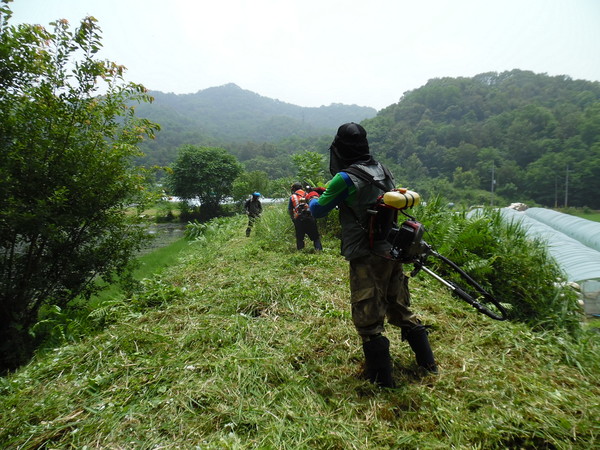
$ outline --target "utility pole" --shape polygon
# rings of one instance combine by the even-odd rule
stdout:
[[[568,206],[568,192],[569,174],[569,168],[568,164],[566,170],[565,189],[565,196],[564,207],[567,208]]]
[[[494,189],[496,181],[495,178],[494,174],[495,170],[495,165],[494,161],[492,161],[491,178],[491,205],[493,208],[494,204]]]

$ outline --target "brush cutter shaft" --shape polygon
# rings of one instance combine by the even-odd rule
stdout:
[[[425,266],[423,261],[415,265],[416,270],[422,270],[449,288],[457,296],[475,308],[481,313],[495,320],[502,321],[507,319],[507,313],[504,307],[491,295],[487,292],[474,280],[453,262],[447,258],[434,251],[428,245],[428,253],[440,260],[460,275],[466,282],[497,308],[500,314],[496,314],[487,307],[477,301],[469,294],[456,284],[450,281],[444,279]]]

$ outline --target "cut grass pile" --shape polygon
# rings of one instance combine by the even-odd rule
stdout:
[[[250,238],[245,238],[245,217],[237,217],[218,222],[169,269],[145,280],[139,291],[112,311],[110,326],[100,334],[40,356],[28,366],[0,380],[0,443],[6,448],[318,448],[360,449],[405,448],[443,449],[452,448],[597,448],[600,429],[599,335],[589,331],[576,340],[560,332],[534,332],[524,324],[493,321],[452,297],[438,283],[422,275],[412,281],[413,307],[425,323],[435,326],[430,338],[440,367],[440,376],[420,376],[406,342],[401,342],[399,330],[388,327],[398,390],[380,390],[362,378],[362,350],[349,316],[347,264],[338,254],[339,241],[324,237],[324,252],[296,251],[289,221],[280,211],[267,209]]]

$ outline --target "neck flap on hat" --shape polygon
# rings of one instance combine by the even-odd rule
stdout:
[[[331,175],[334,175],[353,164],[358,163],[362,163],[367,165],[378,164],[372,157],[369,153],[365,154],[359,154],[349,158],[342,156],[336,146],[333,143],[330,147],[330,164],[329,168]]]

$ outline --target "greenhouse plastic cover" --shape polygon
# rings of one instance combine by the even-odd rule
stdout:
[[[520,222],[526,231],[528,235],[535,237],[547,242],[549,252],[568,277],[568,281],[579,282],[590,279],[600,279],[600,251],[586,245],[554,227],[540,221],[529,214],[529,210],[520,212],[504,207],[501,212],[506,219]],[[568,217],[562,221],[564,226],[571,230],[577,226],[573,225],[567,226],[568,221],[577,218],[566,214],[556,213]],[[542,208],[529,208],[537,210]],[[582,218],[586,222],[590,222]]]
[[[584,299],[585,309],[588,314],[598,315],[600,311],[600,224],[550,210],[544,210],[540,208],[530,208],[523,212],[520,212],[510,208],[502,208],[501,212],[506,221],[520,222],[528,235],[546,242],[549,253],[567,276],[567,280],[579,284]]]
[[[600,252],[600,223],[588,220],[574,216],[543,208],[534,208],[536,207],[525,210],[526,215],[559,231],[587,246]]]

